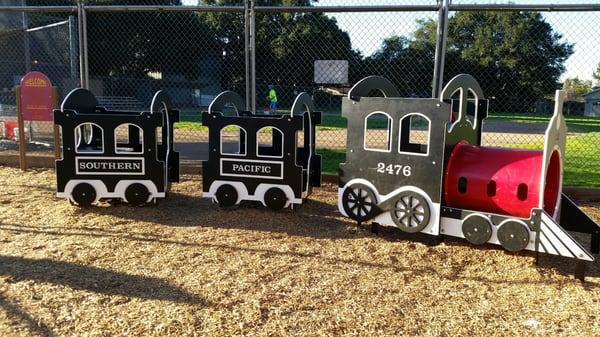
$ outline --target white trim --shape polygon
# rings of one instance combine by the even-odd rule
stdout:
[[[431,121],[428,117],[421,113],[417,112],[413,112],[408,114],[407,114],[400,119],[399,124],[400,126],[398,135],[399,139],[398,144],[398,153],[403,154],[413,155],[420,156],[428,156],[430,147],[431,135]],[[401,151],[402,141],[402,122],[405,118],[414,116],[413,115],[421,116],[426,119],[428,123],[427,136],[427,149],[426,153],[420,153],[408,151]],[[409,120],[409,137],[408,139],[410,144],[410,137],[412,129],[411,125],[413,120]]]
[[[74,202],[71,194],[74,187],[80,183],[87,183],[93,186],[96,191],[96,199],[92,202],[96,202],[100,199],[107,198],[119,198],[126,202],[125,191],[128,186],[134,183],[139,183],[147,187],[150,195],[147,201],[148,202],[155,198],[164,198],[166,194],[165,192],[158,192],[154,183],[150,180],[122,180],[118,182],[113,192],[108,192],[105,184],[100,180],[71,179],[67,183],[63,192],[57,192],[56,196],[62,198],[66,198]]]
[[[392,146],[392,142],[393,118],[387,113],[383,111],[373,111],[366,116],[363,121],[364,125],[363,138],[363,149],[366,151],[380,152],[384,152],[391,153]],[[382,114],[387,116],[388,122],[388,126],[387,130],[388,136],[388,149],[386,150],[371,148],[367,147],[367,134],[368,118],[375,114]]]
[[[257,157],[268,158],[283,158],[284,156],[284,143],[285,141],[284,137],[284,133],[278,128],[274,126],[267,126],[260,128],[256,133],[256,155]],[[272,128],[270,129],[275,130],[276,130],[280,133],[281,137],[281,155],[276,156],[264,155],[259,154],[259,141],[258,136],[262,129]],[[273,145],[274,140],[272,139],[271,144],[271,148],[274,148],[274,143]],[[272,130],[271,134],[272,138],[273,138],[273,131]]]
[[[105,152],[104,135],[104,130],[102,127],[95,123],[91,122],[85,122],[81,123],[76,126],[74,131],[75,135],[75,153],[80,154],[104,154]],[[80,143],[81,145],[81,139],[85,137],[84,136],[82,132],[80,131],[78,136],[77,131],[77,130],[85,124],[89,124],[93,126],[97,126],[101,131],[101,141],[102,139],[101,151],[80,151],[78,150]],[[93,127],[92,129],[92,137],[93,135]],[[89,142],[85,143],[89,144]],[[90,141],[91,143],[91,138]]]
[[[75,173],[78,175],[145,175],[145,161],[144,157],[95,157],[79,156],[75,158]],[[79,159],[106,160],[117,160],[115,161],[124,160],[141,160],[142,164],[142,172],[79,172]]]
[[[477,128],[478,114],[479,113],[478,108],[479,98],[477,94],[472,88],[468,88],[467,91],[467,98],[466,100],[468,104],[468,92],[470,92],[473,94],[475,101],[475,110],[473,118],[472,127],[474,131]],[[468,111],[466,111],[465,112],[468,116]],[[467,117],[466,115],[465,118]]]
[[[344,190],[353,184],[358,183],[365,185],[372,189],[377,203],[378,204],[392,198],[398,194],[405,191],[409,191],[417,193],[423,197],[427,202],[431,212],[430,217],[429,224],[419,232],[436,236],[440,234],[440,211],[441,207],[440,203],[433,203],[430,197],[421,189],[415,186],[407,185],[400,187],[385,195],[381,195],[372,183],[363,178],[357,178],[351,180],[344,185],[344,187],[338,188],[338,208],[341,214],[348,217],[343,208],[342,201],[342,197]],[[397,227],[392,219],[389,210],[375,217],[372,221],[384,226],[388,226]]]
[[[246,129],[238,125],[234,124],[229,124],[225,126],[219,131],[220,153],[221,155],[236,156],[246,156],[247,154],[247,133]],[[238,134],[238,153],[227,153],[223,152],[223,131],[230,126],[238,127],[239,130],[243,130],[244,134],[244,151],[245,152],[241,153],[241,139]]]
[[[233,186],[236,190],[238,197],[235,204],[239,204],[242,200],[253,201],[260,201],[265,207],[264,195],[269,188],[274,187],[280,188],[285,193],[288,200],[285,205],[284,208],[294,204],[302,204],[303,198],[294,198],[294,193],[289,185],[273,184],[264,183],[257,186],[254,194],[250,195],[244,183],[237,181],[215,180],[211,185],[208,192],[202,192],[202,198],[210,198],[216,202],[216,192],[220,186],[227,184]]]
[[[220,158],[219,172],[221,176],[242,177],[252,178],[267,179],[283,179],[284,171],[283,161],[278,161],[256,160],[247,159],[225,158]],[[280,175],[276,177],[276,176],[255,175],[237,174],[227,173],[223,173],[223,161],[237,161],[253,163],[262,163],[275,164],[280,165],[281,169],[280,170]]]
[[[114,138],[114,144],[115,154],[143,154],[144,152],[144,130],[139,126],[135,124],[131,123],[122,123],[115,128],[113,132]],[[135,126],[138,130],[140,138],[141,151],[122,151],[124,150],[119,151],[119,149],[117,139],[117,129],[118,129],[122,126],[126,126],[127,128],[127,135],[128,139],[130,136],[129,131],[129,125]],[[128,140],[129,143],[129,139]]]

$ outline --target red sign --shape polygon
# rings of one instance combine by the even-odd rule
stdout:
[[[50,81],[47,76],[40,72],[33,71],[28,73],[21,79],[20,88],[20,111],[24,120],[39,121],[52,121],[53,119],[52,113],[53,109],[52,86]]]

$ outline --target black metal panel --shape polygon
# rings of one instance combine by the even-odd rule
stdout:
[[[588,234],[591,234],[591,251],[594,255],[600,253],[600,226],[588,216],[567,196],[563,193],[561,196],[561,205],[559,221],[560,226],[566,230]]]
[[[442,175],[445,129],[447,118],[450,114],[450,104],[431,99],[382,98],[376,97],[362,97],[358,102],[344,97],[342,105],[342,115],[348,119],[347,145],[346,162],[340,165],[340,187],[355,178],[363,178],[374,184],[380,194],[387,194],[405,185],[413,185],[422,189],[427,193],[434,203],[439,203],[441,196]],[[407,153],[400,153],[400,126],[402,118],[413,113],[418,113],[429,119],[429,149],[426,155]],[[390,150],[384,152],[365,149],[364,145],[366,117],[370,114],[377,111],[381,111],[386,113],[391,117],[392,121]],[[408,132],[404,129],[403,134]]]
[[[321,114],[313,110],[312,100],[308,101],[304,95],[299,96],[301,103],[306,109],[294,108],[293,114],[277,115],[254,114],[248,111],[238,110],[236,117],[223,115],[222,110],[228,103],[239,109],[243,101],[240,96],[232,92],[224,92],[217,96],[211,105],[208,112],[204,112],[202,116],[202,123],[209,128],[209,159],[203,162],[203,191],[208,193],[213,181],[220,180],[242,182],[250,194],[254,194],[257,187],[263,183],[285,185],[290,186],[296,198],[302,198],[302,193],[311,187],[320,185],[321,177],[321,157],[315,153],[315,125],[321,121]],[[240,146],[245,149],[242,154],[222,153],[221,148],[221,129],[231,125],[237,126],[245,132],[245,137],[240,137]],[[257,138],[257,132],[266,127],[277,128],[283,135],[282,139],[273,133],[272,146],[266,147],[261,147]],[[304,147],[297,147],[297,132],[304,132]],[[307,183],[307,170],[310,165],[311,177]],[[283,152],[283,157],[279,156]]]
[[[165,169],[165,157],[166,149],[157,146],[156,133],[156,127],[162,127],[168,129],[172,138],[173,122],[180,120],[178,111],[169,109],[170,123],[164,124],[166,119],[164,111],[155,112],[109,111],[101,107],[92,107],[96,102],[94,96],[88,91],[84,89],[75,89],[65,99],[61,107],[70,107],[63,110],[54,110],[54,124],[61,126],[63,150],[61,159],[56,161],[57,185],[57,192],[63,192],[66,185],[71,179],[100,180],[107,186],[108,191],[112,192],[119,181],[124,179],[151,180],[156,186],[159,192],[166,192]],[[101,146],[102,152],[91,153],[87,152],[76,153],[76,128],[83,123],[94,123],[91,134],[90,146]],[[116,145],[115,134],[116,128],[123,124],[130,124],[137,134],[137,125],[143,132],[143,139],[131,133],[126,145],[140,152],[136,153],[116,152]],[[174,181],[178,180],[179,160],[178,154],[172,150],[172,140],[170,150],[173,156],[169,161],[169,166],[173,168],[171,175]],[[81,140],[87,136],[79,134]],[[165,138],[167,133],[163,132]]]

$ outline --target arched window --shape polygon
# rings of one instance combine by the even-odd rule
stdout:
[[[399,149],[399,153],[408,153],[422,155],[428,155],[430,136],[430,119],[419,113],[412,113],[403,117],[400,122]]]
[[[129,123],[125,123],[120,125],[114,130],[115,142],[115,153],[120,154],[139,154],[143,153],[143,130],[139,126]]]
[[[364,134],[364,149],[367,150],[374,151],[391,152],[391,141],[392,119],[387,113],[378,111],[370,113],[365,119],[364,126],[365,127]]]
[[[256,137],[257,149],[257,156],[264,157],[270,157],[283,158],[283,132],[275,127],[263,127],[257,131]]]
[[[104,140],[103,129],[98,125],[94,123],[87,122],[78,125],[75,129],[75,149],[76,153],[104,153]]]
[[[245,129],[237,125],[229,125],[222,128],[220,132],[220,144],[221,154],[236,155],[242,156],[246,155],[246,146],[247,134]]]

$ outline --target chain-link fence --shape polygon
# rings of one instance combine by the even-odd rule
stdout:
[[[0,9],[0,118],[6,122],[15,121],[15,86],[27,71],[37,70],[47,74],[62,96],[85,81],[102,105],[115,109],[148,109],[154,91],[166,90],[181,113],[181,122],[176,125],[176,148],[185,160],[196,164],[206,157],[208,131],[200,122],[201,113],[218,93],[224,90],[236,91],[246,98],[250,107],[259,112],[282,113],[289,110],[296,95],[303,91],[311,94],[324,117],[317,135],[318,150],[324,157],[324,171],[333,173],[345,157],[346,121],[341,116],[341,98],[353,83],[368,75],[381,75],[390,79],[404,97],[431,97],[436,76],[436,65],[443,65],[443,84],[458,73],[468,73],[477,78],[490,102],[490,117],[484,124],[483,145],[540,148],[547,122],[553,109],[553,91],[563,87],[569,90],[569,100],[565,108],[569,129],[565,173],[566,184],[600,187],[600,179],[596,173],[600,148],[600,90],[595,90],[593,74],[600,59],[596,52],[600,37],[595,34],[600,21],[600,4],[595,7],[584,1],[572,1],[585,6],[546,9],[541,4],[524,9],[520,3],[500,5],[491,1],[479,1],[477,7],[470,1],[435,1],[373,1],[366,3],[349,0],[294,1],[192,0],[102,1],[66,1],[4,0]],[[33,139],[39,143],[33,150],[52,150],[52,123],[37,122],[27,125]],[[13,153],[17,145],[5,140],[0,145],[0,155]],[[439,34],[438,21],[446,19],[448,34]],[[373,136],[381,135],[386,123],[375,123]],[[445,53],[439,53],[439,36],[445,36]],[[273,109],[269,93],[273,89],[277,94],[277,104]],[[35,10],[22,11],[10,7],[24,4]],[[10,136],[11,123],[5,123],[2,134]],[[49,10],[49,6],[62,6],[63,11]],[[323,77],[324,70],[336,69]],[[448,11],[447,20],[443,15],[443,7]],[[85,26],[80,35],[82,20]]]

